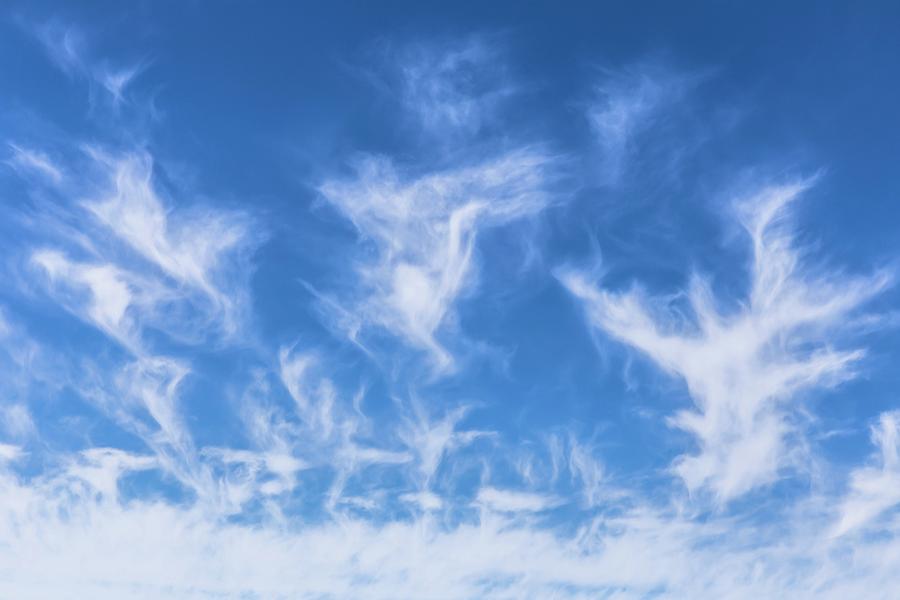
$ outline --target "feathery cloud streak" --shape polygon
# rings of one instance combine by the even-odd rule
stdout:
[[[579,272],[564,269],[559,277],[568,290],[582,302],[590,325],[642,352],[667,372],[683,379],[697,410],[677,412],[669,423],[696,436],[700,452],[680,457],[673,468],[690,490],[709,489],[718,502],[727,502],[755,488],[773,482],[782,467],[789,466],[786,438],[792,430],[791,405],[799,392],[812,387],[834,385],[854,375],[854,367],[863,354],[861,350],[836,350],[831,347],[850,313],[886,287],[886,276],[848,278],[838,274],[818,273],[803,265],[784,221],[791,202],[810,186],[805,182],[765,188],[740,204],[743,224],[752,246],[749,298],[733,312],[724,312],[715,299],[710,282],[695,274],[686,293],[693,321],[687,325],[673,307],[647,297],[638,287],[619,293],[598,289]]]

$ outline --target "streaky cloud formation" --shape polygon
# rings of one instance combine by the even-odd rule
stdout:
[[[132,302],[131,288],[126,282],[123,273],[110,264],[80,264],[71,262],[61,253],[50,250],[42,250],[35,253],[32,258],[33,262],[44,270],[52,281],[60,280],[88,290],[90,297],[85,306],[88,319],[109,334],[129,344],[135,328],[132,322],[125,322],[126,313]]]
[[[617,186],[643,162],[638,160],[647,145],[651,148],[671,143],[660,134],[666,130],[666,122],[672,119],[673,111],[679,107],[702,76],[682,74],[652,62],[636,64],[623,72],[605,70],[603,80],[595,86],[586,111],[586,118],[599,152],[595,175],[604,186]],[[691,144],[689,139],[679,139],[678,146]],[[671,165],[662,164],[655,167],[667,172]]]
[[[230,289],[226,292],[219,288],[215,280],[220,274],[220,266],[227,253],[238,251],[248,238],[247,226],[240,215],[228,215],[219,211],[200,210],[193,213],[182,213],[181,220],[171,219],[152,184],[152,167],[148,155],[133,155],[114,160],[93,151],[109,170],[112,187],[108,196],[86,203],[85,207],[104,225],[113,231],[117,237],[156,266],[179,285],[194,289],[207,299],[214,313],[218,314],[226,334],[233,334],[239,325],[240,297],[234,293],[241,290]]]
[[[362,263],[357,267],[363,291],[356,313],[364,324],[377,325],[403,338],[411,345],[429,352],[438,371],[453,369],[453,356],[438,339],[440,328],[452,314],[455,301],[476,279],[475,241],[480,229],[499,226],[537,213],[552,201],[548,187],[555,177],[556,159],[538,149],[522,148],[473,165],[428,173],[418,177],[399,172],[390,160],[367,156],[356,167],[356,178],[327,181],[319,188],[322,195],[350,219],[364,241],[375,244],[376,260]]]
[[[239,333],[246,316],[245,267],[244,258],[253,241],[244,215],[198,208],[174,211],[167,209],[152,183],[152,161],[146,153],[129,153],[114,157],[95,148],[89,148],[89,155],[101,172],[99,197],[86,200],[75,210],[86,211],[94,220],[81,226],[95,230],[96,236],[88,243],[91,259],[84,261],[73,260],[63,251],[47,247],[33,252],[32,262],[46,272],[52,283],[82,289],[88,292],[88,298],[62,290],[66,305],[77,314],[82,309],[89,320],[132,350],[139,349],[141,331],[147,325],[164,329],[177,337],[202,335],[205,330],[218,330],[222,336],[229,337]],[[168,315],[178,311],[193,322],[179,322],[177,328],[167,327]],[[154,268],[147,270],[123,253],[121,245]],[[76,245],[84,246],[86,241],[65,231],[62,236],[75,237]]]
[[[884,275],[855,278],[816,272],[802,264],[785,223],[788,207],[810,186],[809,182],[767,187],[740,203],[739,212],[752,248],[749,298],[733,312],[724,312],[716,302],[711,282],[695,274],[686,293],[693,320],[687,325],[675,308],[651,299],[637,287],[620,294],[597,288],[576,270],[562,270],[559,276],[566,288],[583,303],[590,325],[640,351],[670,374],[683,378],[697,410],[677,412],[668,422],[696,436],[700,453],[681,456],[673,467],[691,491],[708,489],[719,503],[727,502],[757,487],[772,483],[792,456],[785,442],[792,430],[791,403],[804,388],[834,385],[853,376],[855,365],[864,356],[861,350],[836,350],[831,347],[850,313],[885,288],[889,279]]]
[[[399,72],[401,98],[408,111],[413,114],[424,131],[439,140],[466,138],[473,135],[497,118],[500,105],[516,93],[516,88],[505,71],[506,62],[502,50],[495,41],[483,36],[473,36],[461,42],[407,45],[399,54],[396,67]]]
[[[26,26],[42,46],[53,63],[70,78],[86,80],[93,88],[97,87],[108,94],[111,106],[115,111],[126,99],[126,88],[141,72],[145,65],[138,63],[128,66],[117,68],[112,67],[108,61],[98,61],[93,58],[93,54],[88,42],[89,38],[82,29],[74,25],[64,23],[58,20],[52,20],[37,26]]]
[[[850,490],[840,507],[840,517],[833,530],[834,536],[841,536],[863,527],[890,509],[900,504],[900,435],[900,415],[896,410],[880,414],[879,422],[872,430],[872,439],[878,450],[878,466],[873,465],[855,469],[850,476]]]
[[[33,171],[50,181],[53,184],[60,184],[63,178],[63,174],[50,158],[45,154],[39,151],[28,149],[13,143],[9,143],[9,147],[12,151],[12,155],[6,162],[16,170],[25,171]]]

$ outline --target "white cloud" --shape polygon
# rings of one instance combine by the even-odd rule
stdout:
[[[167,357],[142,357],[126,365],[116,378],[117,389],[123,394],[125,402],[137,401],[158,428],[158,434],[151,437],[184,452],[192,446],[190,433],[184,424],[177,408],[177,389],[189,371],[186,367],[175,360]]]
[[[34,28],[34,33],[52,62],[69,77],[75,79],[87,80],[92,87],[92,91],[96,86],[108,93],[114,109],[119,107],[125,99],[125,91],[128,86],[145,67],[141,63],[121,68],[112,68],[108,61],[96,59],[87,37],[77,26],[64,24],[58,21],[52,21]]]
[[[366,155],[355,161],[353,177],[331,177],[318,186],[321,195],[355,225],[368,258],[356,264],[359,282],[355,296],[345,303],[319,294],[321,308],[331,322],[371,356],[373,350],[359,338],[379,327],[428,353],[436,375],[454,370],[456,361],[450,338],[458,333],[454,304],[462,295],[473,290],[478,277],[477,236],[486,228],[502,226],[542,211],[551,201],[550,185],[559,178],[561,161],[539,146],[510,141],[507,136],[495,138],[490,126],[502,118],[499,109],[503,100],[514,92],[499,45],[487,36],[473,36],[459,42],[412,44],[389,54],[392,75],[391,91],[398,90],[403,109],[417,120],[429,149],[453,142],[457,147],[451,152],[441,151],[434,158],[429,151],[416,150],[416,162],[403,168],[388,158]]]
[[[20,447],[15,445],[0,443],[0,460],[7,462],[13,461],[19,458],[24,454]]]
[[[356,179],[327,181],[319,188],[322,195],[352,221],[364,241],[374,244],[377,253],[374,261],[359,263],[358,270],[364,295],[359,302],[359,314],[367,324],[380,326],[406,339],[408,343],[429,352],[437,369],[444,370],[453,367],[453,357],[437,337],[441,326],[445,324],[459,295],[472,284],[476,273],[474,251],[477,232],[486,227],[497,226],[536,213],[550,202],[546,187],[554,168],[553,158],[532,148],[508,153],[473,166],[432,173],[419,177],[404,176],[387,160],[370,157],[358,163]]]
[[[30,411],[26,405],[19,403],[12,403],[0,408],[0,420],[6,433],[14,439],[20,439],[28,437],[36,432],[36,427]]]
[[[246,261],[253,241],[245,214],[192,206],[175,209],[165,205],[153,185],[151,157],[143,153],[112,156],[92,148],[88,150],[102,176],[98,183],[89,176],[67,183],[67,193],[82,195],[86,187],[92,199],[81,202],[86,211],[69,215],[72,222],[63,226],[48,218],[47,230],[57,234],[56,245],[73,246],[87,258],[71,259],[72,254],[48,246],[32,252],[31,261],[50,277],[50,292],[65,308],[87,320],[137,354],[145,352],[142,333],[148,326],[164,332],[175,341],[194,342],[217,335],[229,341],[245,329],[248,301],[247,283],[251,274]]]
[[[590,507],[598,506],[603,499],[604,470],[602,465],[590,448],[571,438],[570,445],[568,467],[573,478],[580,480],[584,504]]]
[[[261,596],[303,598],[363,597],[367,598],[434,597],[436,589],[446,598],[564,598],[721,597],[745,599],[788,595],[793,598],[890,597],[877,590],[892,590],[900,582],[895,568],[900,549],[896,542],[862,542],[852,548],[853,560],[846,560],[847,547],[827,547],[811,522],[778,530],[734,529],[734,523],[713,518],[703,525],[641,508],[594,521],[571,537],[532,523],[506,520],[494,513],[481,520],[467,520],[449,527],[429,516],[381,523],[349,518],[293,528],[267,522],[250,525],[213,519],[189,507],[157,500],[150,502],[124,498],[115,479],[123,472],[150,466],[146,457],[100,451],[78,459],[85,469],[72,468],[59,477],[24,483],[7,471],[0,478],[0,535],[16,549],[0,551],[0,568],[8,575],[0,579],[0,593],[18,598],[37,598],[70,594],[95,598],[153,598],[161,594],[182,598]],[[530,502],[526,510],[538,508],[540,503]]]
[[[327,504],[330,511],[342,503],[360,504],[361,499],[344,496],[344,491],[348,482],[359,476],[369,467],[404,467],[414,462],[414,454],[403,449],[391,449],[381,446],[391,435],[385,435],[379,440],[373,440],[368,421],[359,405],[361,398],[357,394],[351,405],[340,395],[333,382],[322,374],[322,366],[315,353],[298,351],[293,347],[283,347],[279,353],[278,376],[294,402],[299,423],[295,423],[274,407],[265,408],[261,405],[244,407],[249,416],[248,425],[252,430],[254,438],[262,444],[291,449],[305,457],[312,468],[326,469],[332,476]]]
[[[117,107],[125,101],[125,90],[140,73],[143,69],[143,65],[135,65],[129,67],[113,70],[107,67],[100,69],[95,73],[95,77],[102,86],[111,96],[114,107]]]
[[[692,491],[708,487],[722,503],[773,480],[787,459],[785,436],[792,427],[788,415],[794,395],[804,389],[833,384],[854,375],[854,365],[862,356],[862,351],[834,349],[835,337],[851,311],[885,287],[886,277],[854,278],[840,274],[816,273],[801,263],[784,222],[789,203],[808,187],[808,183],[768,187],[742,204],[743,221],[752,245],[750,296],[738,310],[723,314],[717,306],[709,282],[695,275],[687,295],[695,322],[685,328],[681,314],[647,297],[638,287],[619,294],[597,288],[572,269],[561,273],[560,278],[569,291],[583,302],[590,325],[644,353],[666,371],[684,379],[696,410],[678,412],[669,422],[697,437],[700,452],[679,458],[674,468]]]
[[[431,492],[424,491],[416,493],[408,493],[400,495],[400,500],[412,504],[419,506],[422,511],[433,511],[443,509],[444,503],[440,496]]]
[[[850,476],[850,489],[840,506],[840,516],[832,531],[835,536],[840,536],[864,527],[890,508],[900,505],[900,411],[881,413],[878,425],[872,428],[872,438],[879,451],[877,465],[861,467],[854,470]]]
[[[421,127],[427,132],[435,135],[438,143],[475,133],[497,116],[497,111],[502,101],[514,92],[514,86],[508,81],[499,49],[486,38],[472,37],[463,43],[451,44],[416,44],[406,48],[399,61],[402,100],[408,111],[416,116]]]
[[[59,298],[62,304],[76,314],[84,314],[85,318],[109,335],[130,348],[134,348],[137,342],[138,328],[133,316],[127,313],[134,300],[134,287],[128,280],[128,275],[113,265],[96,263],[80,263],[71,261],[62,253],[51,250],[39,250],[32,255],[32,262],[42,268],[54,284],[58,283],[62,286],[53,290],[60,292]],[[78,299],[80,290],[86,290],[89,297],[83,302]]]
[[[13,152],[12,156],[5,162],[19,172],[35,172],[48,180],[53,184],[57,185],[61,183],[64,177],[62,171],[47,154],[40,151],[23,147],[12,143],[7,144]]]
[[[85,59],[86,45],[84,36],[78,28],[71,26],[66,26],[58,22],[49,22],[35,29],[35,33],[50,58],[60,70],[70,76],[81,75],[86,69]]]
[[[262,451],[238,450],[226,448],[204,448],[201,453],[203,457],[221,461],[226,470],[215,483],[217,494],[225,500],[220,504],[226,507],[225,513],[238,513],[243,505],[260,496],[266,497],[275,496],[292,491],[297,485],[297,473],[310,467],[308,463],[288,453],[283,453],[276,450]]]
[[[586,117],[600,151],[598,171],[602,184],[616,185],[632,168],[633,159],[640,153],[644,134],[652,132],[665,113],[677,104],[690,86],[690,78],[646,65],[639,65],[626,72],[609,74],[605,81],[595,87],[594,96],[586,111]],[[647,144],[656,145],[661,144],[662,136],[657,134]]]
[[[242,266],[233,262],[245,248],[250,236],[243,215],[210,210],[169,210],[160,198],[152,182],[152,159],[146,154],[128,154],[117,157],[111,157],[92,149],[93,157],[108,170],[110,189],[103,197],[87,202],[84,206],[121,240],[181,286],[200,293],[208,301],[210,314],[220,319],[224,332],[234,334],[240,324],[243,299],[241,286],[235,284],[240,275],[226,270]]]
[[[125,472],[151,469],[155,467],[156,463],[153,457],[135,455],[118,449],[96,447],[83,451],[66,469],[66,477],[88,484],[103,502],[116,502],[119,498],[119,479]]]
[[[409,449],[416,455],[423,489],[427,489],[433,481],[440,465],[447,455],[474,442],[477,438],[493,435],[489,432],[471,430],[457,431],[457,425],[465,415],[468,409],[460,408],[446,414],[443,419],[435,422],[429,419],[424,410],[419,404],[414,404],[414,417],[406,419],[405,425],[398,434]]]
[[[312,354],[306,354],[295,352],[290,348],[284,347],[279,350],[279,370],[281,381],[303,413],[308,413],[311,408],[310,392],[306,388],[308,372],[315,360]],[[331,424],[327,423],[326,427],[330,428]]]
[[[520,491],[499,489],[492,487],[482,487],[477,494],[476,502],[480,505],[497,512],[513,513],[520,512],[541,512],[559,505],[560,499],[550,496]]]

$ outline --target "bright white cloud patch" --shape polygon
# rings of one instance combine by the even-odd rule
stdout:
[[[223,278],[223,263],[229,254],[239,250],[248,237],[246,226],[240,216],[211,210],[182,210],[176,219],[164,205],[152,183],[152,163],[148,155],[128,155],[118,158],[109,157],[95,151],[94,154],[108,170],[111,186],[108,195],[86,203],[85,207],[121,240],[180,285],[194,289],[209,302],[211,312],[218,315],[226,333],[234,333],[239,324],[240,314],[240,289],[223,289],[230,281]]]
[[[739,205],[752,250],[749,297],[736,311],[724,312],[717,304],[710,282],[695,275],[686,294],[694,320],[689,327],[674,309],[650,298],[639,288],[620,293],[599,289],[576,271],[563,271],[560,276],[568,290],[583,302],[590,325],[637,349],[668,372],[684,379],[696,409],[682,411],[671,417],[670,423],[696,436],[700,452],[681,457],[673,467],[691,490],[708,488],[720,502],[726,502],[758,486],[771,483],[788,461],[787,435],[792,429],[790,417],[798,393],[809,388],[834,384],[853,376],[855,364],[863,355],[859,350],[835,350],[833,337],[847,321],[848,314],[885,287],[885,277],[855,278],[817,272],[803,265],[785,224],[789,206],[809,185],[802,183],[767,188]]]
[[[449,597],[593,597],[616,592],[618,598],[640,598],[663,589],[671,597],[717,597],[752,598],[787,592],[795,598],[843,598],[866,589],[866,581],[896,586],[896,547],[876,545],[858,547],[853,565],[832,555],[816,535],[798,528],[793,543],[771,550],[746,549],[746,535],[723,536],[727,523],[700,524],[643,510],[594,522],[572,539],[561,538],[540,527],[493,516],[446,529],[430,517],[380,524],[357,518],[295,529],[274,523],[261,527],[216,522],[194,509],[156,502],[117,502],[122,477],[151,467],[153,460],[108,449],[97,449],[78,458],[59,475],[25,483],[6,470],[0,478],[0,533],[16,544],[17,552],[0,555],[4,571],[15,575],[0,580],[0,590],[25,598],[40,598],[73,590],[99,598],[153,598],[163,593],[183,598],[236,597],[247,593],[307,598],[361,596],[371,598],[430,597],[437,588]],[[504,512],[531,512],[547,505],[547,500],[519,493],[503,495],[491,490],[482,496]],[[656,567],[648,570],[634,555],[650,560]],[[827,568],[809,570],[809,561]]]
[[[358,164],[356,178],[328,181],[319,188],[323,196],[351,220],[365,242],[375,244],[376,260],[359,263],[358,269],[363,295],[359,301],[358,312],[365,322],[385,328],[431,354],[438,369],[449,369],[453,363],[452,355],[438,339],[439,330],[452,312],[455,301],[476,277],[475,243],[478,232],[485,227],[498,226],[537,213],[551,201],[545,186],[553,179],[554,158],[536,150],[526,149],[507,153],[479,164],[414,177],[400,172],[389,160],[371,157]]]
[[[48,276],[54,295],[66,307],[135,352],[143,352],[143,331],[148,328],[164,331],[175,340],[193,340],[216,334],[226,338],[238,334],[246,317],[246,282],[248,278],[245,257],[253,239],[243,214],[193,207],[174,209],[165,205],[153,183],[151,158],[143,153],[112,156],[91,148],[89,154],[101,172],[99,184],[87,177],[78,186],[91,185],[93,197],[78,207],[79,229],[61,228],[51,221],[48,227],[60,230],[61,238],[54,243],[74,246],[79,255],[89,251],[86,259],[76,259],[71,253],[49,246],[34,250],[30,262]],[[68,194],[78,189],[74,183]]]
[[[834,535],[839,536],[863,527],[890,509],[900,505],[900,413],[895,411],[882,414],[877,425],[872,429],[872,438],[879,451],[876,464],[854,470],[850,477],[850,490],[840,507],[840,517],[833,530]]]
[[[70,261],[64,254],[51,250],[41,250],[32,255],[32,262],[45,271],[52,283],[60,285],[59,291],[64,305],[77,314],[83,309],[86,318],[106,333],[129,346],[136,344],[137,328],[133,319],[128,317],[127,312],[134,299],[131,286],[127,280],[128,276],[113,265],[104,264],[77,263]]]
[[[505,513],[530,512],[538,512],[547,510],[559,504],[559,500],[553,497],[525,492],[504,490],[490,487],[480,489],[476,499],[478,504],[490,510]]]

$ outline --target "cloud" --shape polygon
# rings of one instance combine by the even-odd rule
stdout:
[[[438,421],[431,420],[421,405],[414,402],[414,416],[405,420],[405,424],[399,434],[406,445],[417,457],[417,465],[420,471],[422,489],[428,489],[434,479],[438,469],[446,455],[473,442],[478,438],[493,435],[489,432],[473,430],[458,431],[456,426],[463,418],[468,410],[464,407],[451,411]]]
[[[91,495],[95,492],[101,501],[113,503],[119,501],[119,480],[124,473],[150,469],[155,467],[156,463],[153,457],[136,455],[114,448],[107,448],[97,447],[83,451],[65,470],[66,478],[76,482],[86,484],[91,490]]]
[[[200,205],[174,206],[163,202],[153,183],[151,158],[145,153],[125,153],[113,156],[92,148],[87,152],[101,175],[96,179],[89,173],[65,185],[67,193],[89,196],[72,213],[67,213],[65,225],[49,216],[43,230],[56,235],[32,252],[30,262],[48,276],[51,294],[69,311],[83,318],[135,353],[146,353],[144,331],[149,327],[166,333],[174,340],[185,342],[212,337],[233,341],[239,332],[246,332],[249,269],[247,259],[258,238],[252,232],[250,219],[243,213],[209,209]]]
[[[153,468],[161,470],[196,498],[197,508],[213,515],[233,513],[240,508],[230,503],[227,486],[218,486],[214,479],[210,465],[202,460],[180,404],[180,389],[184,380],[191,372],[188,366],[171,357],[142,355],[120,365],[104,363],[94,364],[87,360],[81,361],[79,377],[70,383],[79,395],[98,409],[123,431],[137,437],[153,455]]]
[[[857,468],[850,475],[850,489],[839,508],[840,516],[832,531],[834,536],[841,536],[864,527],[886,511],[900,504],[900,412],[892,411],[881,414],[877,425],[872,428],[872,439],[879,451],[874,465]]]
[[[311,407],[310,393],[306,390],[307,374],[315,360],[314,355],[294,352],[292,348],[284,347],[279,351],[279,371],[282,382],[296,403],[302,414],[309,414]],[[321,415],[327,436],[332,425],[329,418],[330,410],[330,403],[327,398],[322,407]]]
[[[239,513],[245,505],[260,497],[272,497],[291,492],[298,484],[297,473],[309,467],[308,463],[290,454],[276,451],[255,451],[213,447],[202,449],[203,458],[220,461],[225,470],[216,482],[216,488],[219,494],[224,500],[222,504],[227,507],[226,513]]]
[[[36,432],[36,426],[31,414],[26,405],[19,403],[12,403],[0,409],[0,420],[6,433],[14,439],[22,439],[32,435]]]
[[[583,500],[586,506],[591,507],[597,506],[605,499],[603,496],[604,470],[602,465],[590,448],[583,445],[573,439],[569,442],[570,447],[568,467],[573,478],[579,480],[581,485]]]
[[[440,496],[431,492],[425,491],[417,493],[408,493],[400,495],[400,500],[412,504],[419,506],[424,511],[432,511],[439,510],[444,507],[444,503]]]
[[[240,323],[243,298],[239,286],[223,287],[233,283],[234,274],[226,272],[226,261],[235,259],[249,242],[249,233],[244,215],[201,209],[173,211],[165,206],[152,183],[152,159],[145,153],[129,154],[113,157],[93,149],[90,154],[107,170],[110,183],[108,192],[104,196],[85,202],[85,208],[124,243],[160,270],[178,285],[198,293],[209,302],[209,312],[219,318],[226,335],[235,333]]]
[[[44,270],[53,284],[60,283],[60,287],[53,290],[59,293],[60,300],[67,309],[78,315],[84,314],[85,318],[109,335],[131,349],[137,345],[138,328],[132,315],[127,312],[134,302],[134,286],[129,283],[127,274],[110,264],[73,262],[60,252],[45,249],[37,251],[32,255],[32,262]],[[83,290],[88,292],[88,297],[83,300],[78,299],[79,293]]]
[[[479,490],[476,500],[478,504],[494,511],[507,513],[526,512],[541,512],[552,508],[560,504],[560,500],[550,496],[519,491],[498,489],[491,487],[484,487]]]
[[[547,186],[554,176],[555,158],[535,149],[524,148],[469,166],[415,176],[400,172],[391,162],[383,158],[367,157],[356,164],[356,178],[328,180],[319,187],[322,196],[351,221],[364,241],[375,245],[375,261],[360,262],[357,266],[362,292],[357,311],[366,325],[377,325],[404,339],[413,346],[429,352],[438,371],[453,368],[453,356],[438,339],[438,331],[447,321],[459,296],[473,285],[476,273],[475,242],[479,230],[503,225],[538,212],[551,201]]]
[[[46,51],[48,56],[60,70],[70,76],[80,75],[87,69],[84,57],[86,50],[86,40],[82,31],[76,27],[64,25],[54,21],[35,28],[34,32]]]
[[[599,161],[596,167],[602,184],[617,185],[634,167],[634,159],[641,153],[643,145],[658,146],[666,142],[664,133],[667,127],[661,124],[665,116],[670,116],[697,79],[651,64],[639,64],[624,72],[608,73],[606,78],[594,87],[593,96],[586,111],[586,119],[600,152]],[[681,146],[689,141],[683,138],[678,142]]]
[[[249,524],[211,519],[190,507],[158,500],[141,501],[125,496],[122,475],[152,467],[149,458],[101,448],[80,456],[62,474],[25,482],[6,469],[0,478],[0,531],[17,551],[0,553],[0,566],[8,575],[0,580],[0,593],[21,598],[37,598],[66,593],[95,598],[153,598],[163,593],[182,598],[237,597],[248,595],[306,598],[364,597],[368,598],[431,597],[439,589],[442,597],[526,598],[539,597],[578,598],[707,597],[752,598],[786,594],[796,598],[840,598],[868,590],[889,590],[898,583],[895,562],[900,550],[896,543],[866,542],[853,547],[854,561],[842,557],[849,547],[824,547],[820,534],[810,533],[814,521],[778,531],[756,527],[734,530],[734,523],[713,518],[704,525],[643,508],[593,521],[571,537],[527,521],[511,521],[494,514],[447,526],[428,516],[380,523],[354,518],[285,528],[276,522]],[[499,505],[538,510],[543,502],[520,502],[525,496],[515,494]],[[633,557],[640,556],[655,566],[651,569]]]
[[[694,320],[686,327],[682,315],[636,288],[619,293],[598,289],[576,270],[562,270],[559,277],[568,290],[583,303],[590,326],[644,353],[668,373],[684,380],[696,409],[678,412],[669,423],[694,435],[699,445],[699,453],[680,457],[674,467],[690,490],[709,489],[719,502],[727,502],[755,488],[772,482],[787,460],[786,436],[793,430],[789,414],[797,393],[805,389],[832,385],[853,376],[862,351],[833,349],[849,314],[888,285],[886,276],[856,277],[816,272],[802,263],[784,221],[790,204],[810,186],[809,182],[767,187],[740,204],[740,212],[752,249],[749,296],[735,312],[720,311],[709,282],[695,275],[686,294]]]
[[[95,76],[104,89],[110,94],[114,107],[117,107],[125,101],[125,93],[126,89],[145,67],[142,65],[134,65],[132,66],[115,70],[106,67],[99,69]]]
[[[168,445],[183,453],[191,450],[191,436],[183,422],[176,405],[178,388],[188,371],[187,367],[168,357],[143,357],[126,365],[116,378],[116,389],[123,395],[126,402],[135,400],[152,420],[158,430],[144,437],[153,440],[153,445]],[[145,425],[136,421],[134,422],[142,430]]]
[[[146,64],[140,63],[121,68],[113,68],[108,61],[96,59],[87,36],[83,30],[76,26],[58,21],[51,21],[39,26],[29,27],[46,52],[49,59],[67,76],[73,79],[87,80],[92,86],[96,86],[108,93],[113,109],[117,109],[126,99],[125,90],[144,69]]]
[[[7,462],[13,461],[23,456],[23,452],[19,446],[4,443],[0,445],[0,460]]]
[[[498,117],[497,112],[504,99],[509,98],[516,90],[506,72],[505,61],[497,44],[484,37],[471,37],[464,41],[444,44],[437,43],[408,45],[395,60],[399,73],[401,100],[409,114],[415,115],[422,130],[435,137],[440,143],[463,136],[474,135]]]
[[[61,183],[64,177],[60,168],[44,153],[39,151],[26,148],[9,142],[9,146],[13,153],[6,163],[19,172],[31,172],[36,173],[46,179],[51,183],[57,185]]]
[[[398,447],[385,447],[390,436],[388,431],[382,431],[382,436],[374,437],[368,419],[360,408],[361,392],[349,403],[325,372],[316,352],[298,350],[293,346],[285,346],[279,352],[276,375],[293,402],[292,407],[279,405],[264,378],[258,379],[254,384],[255,390],[242,400],[243,420],[255,445],[264,456],[275,455],[300,459],[306,469],[314,470],[329,483],[324,498],[324,508],[331,513],[337,513],[339,505],[359,503],[360,499],[345,495],[348,484],[356,482],[368,469],[405,468],[414,460],[412,454]],[[297,483],[290,479],[291,487]]]

